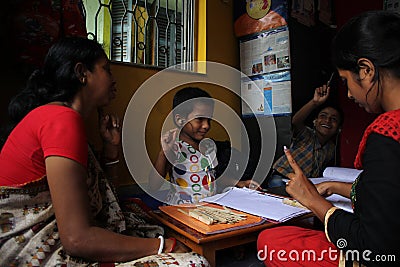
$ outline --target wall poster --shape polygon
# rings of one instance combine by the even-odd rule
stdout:
[[[280,27],[287,25],[287,6],[286,0],[235,0],[234,19],[235,19],[234,26],[235,36],[241,37]]]
[[[283,27],[281,28],[272,30],[249,37],[240,41],[240,63],[241,71],[248,76],[290,69],[289,48],[289,32],[287,27]]]
[[[275,115],[288,115],[292,113],[291,96],[291,90],[290,71],[285,71],[283,72],[279,72],[254,76],[249,79],[248,77],[242,79],[241,88],[241,95],[244,103],[242,106],[242,116],[264,115],[268,116]]]
[[[248,105],[242,105],[242,115],[282,115],[291,113],[291,94],[290,69],[289,32],[287,26],[271,30],[246,38],[242,38],[240,42],[240,58],[241,70],[248,78],[242,79],[241,90],[241,94],[243,99]]]
[[[291,102],[290,59],[289,30],[287,24],[287,4],[286,0],[243,0],[237,2],[236,7],[235,34],[239,37],[240,43],[240,68],[245,77],[242,78],[241,86],[242,108],[242,116],[261,116],[290,115],[292,111]]]

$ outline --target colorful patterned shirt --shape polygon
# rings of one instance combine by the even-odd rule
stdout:
[[[335,145],[332,141],[328,141],[324,146],[321,146],[313,129],[306,127],[303,131],[302,131],[294,138],[290,148],[292,154],[297,163],[302,169],[306,177],[321,177],[323,171],[331,160],[333,160],[335,155]],[[277,171],[281,174],[285,176],[293,171],[288,162],[285,155],[283,155],[273,164],[273,169]]]
[[[216,193],[214,168],[218,165],[218,162],[215,153],[207,157],[187,143],[177,139],[174,150],[176,157],[173,167],[171,181],[171,189],[168,194],[167,199],[167,203],[171,205],[179,204],[198,203],[200,199],[210,196]]]

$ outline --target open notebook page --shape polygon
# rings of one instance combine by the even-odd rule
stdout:
[[[318,183],[328,181],[336,181],[352,183],[358,176],[362,171],[357,169],[340,167],[327,167],[324,171],[323,173],[323,177],[311,178],[308,179],[314,183]]]

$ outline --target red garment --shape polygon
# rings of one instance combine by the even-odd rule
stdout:
[[[386,112],[377,117],[374,122],[369,125],[365,131],[362,139],[359,145],[358,153],[357,153],[354,164],[355,168],[362,169],[362,156],[364,152],[367,139],[370,134],[374,132],[382,135],[388,137],[390,137],[399,142],[400,142],[400,133],[395,129],[400,129],[400,109],[394,110]]]
[[[291,267],[302,266],[312,267],[317,266],[338,266],[339,262],[339,250],[331,243],[327,239],[324,232],[295,226],[281,226],[264,230],[259,234],[257,242],[257,251],[259,259],[263,260],[266,266],[287,266]]]
[[[87,141],[83,120],[79,113],[67,107],[56,105],[44,105],[33,110],[16,126],[9,136],[0,153],[0,186],[15,186],[22,185],[40,178],[45,175],[46,171],[45,166],[45,158],[49,156],[62,156],[76,161],[86,167],[88,154]]]

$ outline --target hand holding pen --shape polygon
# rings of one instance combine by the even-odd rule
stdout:
[[[328,99],[331,87],[330,86],[332,82],[334,76],[334,72],[333,72],[330,77],[330,78],[326,84],[320,87],[317,87],[315,90],[313,100],[317,105],[319,105],[323,103]]]
[[[318,87],[316,88],[314,93],[313,102],[318,106],[322,104],[328,99],[330,90],[330,87],[327,87],[326,85],[322,85],[324,86]]]

